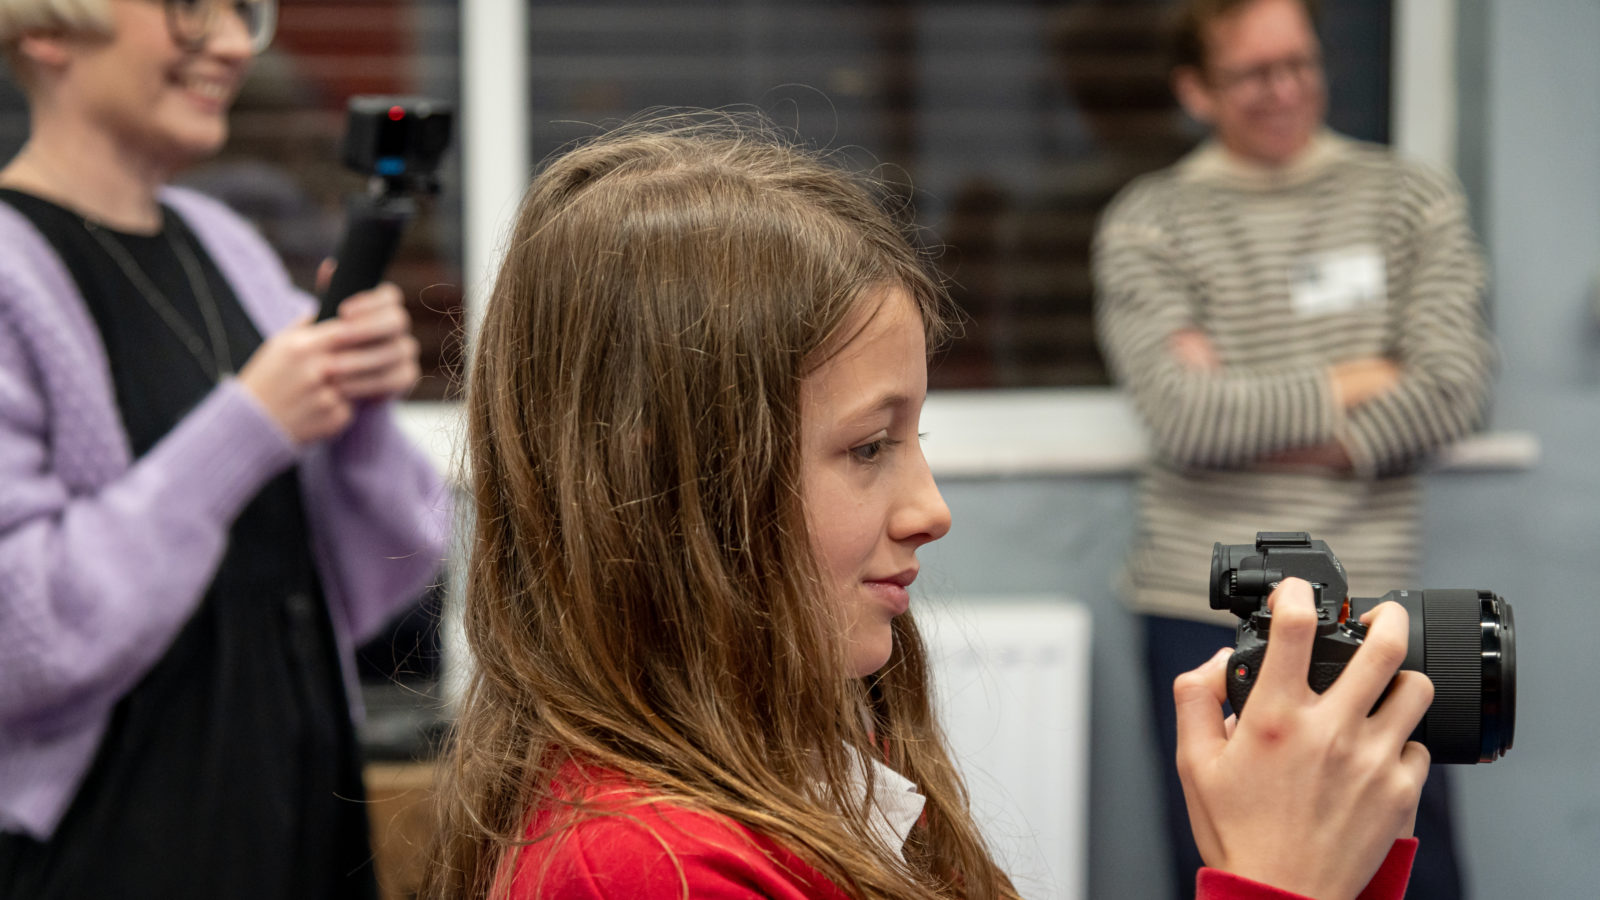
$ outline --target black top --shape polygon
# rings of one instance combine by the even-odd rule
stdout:
[[[83,785],[52,838],[44,844],[16,834],[0,836],[0,898],[299,898],[375,896],[359,756],[328,610],[313,562],[297,475],[293,468],[268,482],[233,523],[223,559],[198,609],[157,664],[116,707],[105,739]],[[208,348],[206,320],[174,242],[182,242],[197,260],[225,331],[232,370],[240,368],[262,341],[229,285],[179,216],[164,208],[161,233],[134,235],[90,224],[71,210],[17,191],[0,189],[0,198],[28,217],[57,251],[78,285],[105,345],[120,414],[135,458],[145,454],[216,386],[216,372],[190,350],[101,240],[120,243],[129,259]]]

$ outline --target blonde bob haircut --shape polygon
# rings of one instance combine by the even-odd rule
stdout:
[[[824,593],[800,499],[800,389],[803,379],[871,319],[891,286],[906,290],[934,346],[947,329],[947,295],[899,216],[907,204],[874,180],[855,175],[744,113],[656,114],[571,150],[548,163],[526,193],[483,319],[466,402],[475,513],[463,621],[477,663],[440,774],[443,823],[423,896],[461,898],[488,895],[507,852],[527,840],[555,840],[586,815],[580,807],[547,834],[527,835],[532,811],[566,806],[551,782],[574,763],[619,772],[653,801],[726,816],[798,854],[853,897],[1016,897],[972,823],[966,794],[932,714],[924,649],[910,614],[894,620],[894,653],[884,670],[861,679],[850,671],[841,613]],[[928,802],[902,853],[871,837],[870,803],[848,787],[870,754],[917,783]]]
[[[0,0],[0,55],[26,93],[32,90],[33,82],[31,70],[18,45],[26,35],[34,34],[69,35],[109,37],[114,29],[109,0]]]
[[[25,35],[33,33],[109,35],[113,28],[110,0],[0,0],[0,45],[10,51]]]

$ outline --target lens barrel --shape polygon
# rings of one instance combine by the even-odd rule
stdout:
[[[1509,602],[1487,590],[1429,590],[1393,591],[1376,601],[1351,599],[1351,614],[1356,617],[1383,600],[1394,600],[1407,609],[1411,620],[1410,650],[1402,669],[1422,671],[1434,685],[1434,701],[1411,738],[1426,745],[1435,763],[1469,763],[1492,762],[1512,747],[1515,722],[1516,672],[1514,616]]]

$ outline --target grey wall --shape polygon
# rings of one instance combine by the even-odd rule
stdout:
[[[1476,0],[1462,3],[1463,27],[1483,50],[1478,60],[1463,59],[1463,89],[1482,92],[1463,97],[1462,149],[1474,152],[1480,183],[1474,185],[1494,275],[1494,306],[1505,359],[1495,421],[1499,427],[1533,430],[1543,442],[1544,462],[1533,472],[1495,477],[1441,478],[1429,500],[1426,572],[1429,583],[1483,585],[1497,589],[1516,605],[1520,674],[1517,744],[1506,760],[1465,773],[1457,781],[1476,897],[1589,898],[1600,893],[1600,721],[1595,704],[1600,691],[1595,597],[1600,578],[1600,399],[1600,329],[1592,299],[1600,264],[1600,4],[1593,0]]]
[[[1600,264],[1600,3],[1594,0],[1462,0],[1462,174],[1472,196],[1494,272],[1493,304],[1505,358],[1494,427],[1536,432],[1545,454],[1536,470],[1518,473],[1432,476],[1428,489],[1424,587],[1490,587],[1513,601],[1517,617],[1520,677],[1517,739],[1511,755],[1493,765],[1462,768],[1455,781],[1472,897],[1593,898],[1600,889],[1600,610],[1594,601],[1600,578],[1600,429],[1600,325],[1592,301]],[[1149,858],[1164,842],[1156,823],[1155,758],[1141,702],[1131,622],[1112,600],[1111,581],[1132,529],[1132,485],[1128,479],[951,480],[942,483],[956,520],[950,538],[923,551],[931,595],[1057,592],[1088,602],[1095,616],[1091,792],[1090,888],[1092,898],[1163,896],[1167,874]]]
[[[1093,616],[1089,837],[1089,898],[1158,898],[1170,895],[1168,871],[1152,854],[1164,851],[1166,840],[1158,824],[1157,761],[1131,618],[1114,600],[1112,583],[1133,530],[1133,482],[1122,478],[940,480],[954,520],[949,537],[920,551],[925,575],[918,581],[931,601],[1000,594],[1062,594],[1089,605]]]

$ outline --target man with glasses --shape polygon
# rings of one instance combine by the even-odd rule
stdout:
[[[1326,129],[1326,89],[1311,0],[1188,0],[1179,11],[1173,87],[1187,113],[1210,128],[1211,138],[1172,168],[1142,177],[1123,191],[1104,214],[1096,240],[1097,329],[1110,366],[1144,422],[1153,454],[1139,490],[1140,528],[1125,571],[1124,597],[1143,620],[1151,696],[1161,741],[1179,897],[1192,897],[1199,856],[1190,834],[1174,759],[1173,679],[1234,638],[1232,615],[1209,610],[1207,578],[1213,541],[1249,544],[1258,530],[1308,531],[1333,546],[1349,571],[1351,594],[1368,597],[1417,584],[1420,487],[1414,473],[1431,452],[1479,427],[1488,402],[1494,355],[1482,308],[1485,274],[1461,192],[1449,178]],[[1408,897],[1462,898],[1442,770],[1434,769],[1415,830],[1421,842]]]
[[[353,650],[415,599],[439,568],[450,513],[440,477],[394,426],[390,402],[416,383],[418,351],[399,289],[387,284],[345,299],[335,319],[312,323],[315,302],[294,288],[276,255],[243,220],[214,199],[168,184],[178,173],[217,154],[228,138],[228,113],[255,56],[272,37],[273,0],[0,0],[0,46],[28,102],[28,142],[0,170],[0,898],[208,898],[294,900],[376,897],[359,743],[352,718]]]

